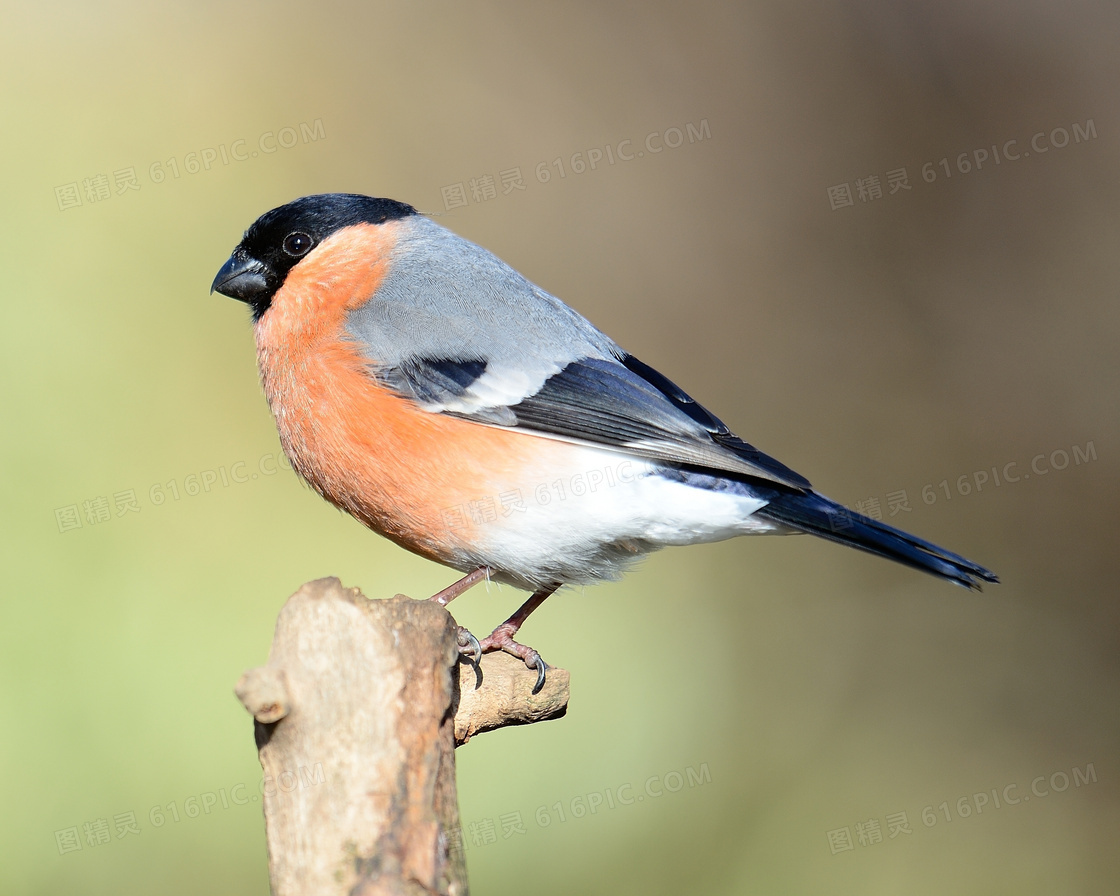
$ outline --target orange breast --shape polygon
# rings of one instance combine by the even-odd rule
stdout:
[[[572,446],[552,440],[504,430],[427,412],[379,385],[369,372],[369,362],[354,343],[342,338],[346,314],[372,297],[387,271],[389,254],[399,231],[400,222],[349,227],[327,239],[289,273],[288,279],[255,329],[262,381],[285,450],[298,472],[323,496],[376,531],[422,555],[446,561],[455,548],[470,548],[475,526],[460,509],[477,501],[496,501],[502,493],[524,485],[535,469],[548,469],[553,455],[560,464]]]

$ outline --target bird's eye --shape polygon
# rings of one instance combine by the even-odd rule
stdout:
[[[313,242],[312,238],[308,234],[301,232],[294,232],[287,235],[282,244],[283,251],[287,254],[294,257],[300,257],[304,255],[312,248]]]

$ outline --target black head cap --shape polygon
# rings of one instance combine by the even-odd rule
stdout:
[[[267,212],[251,225],[213,282],[210,290],[249,303],[256,321],[267,311],[276,292],[283,284],[291,268],[328,236],[343,228],[360,223],[380,224],[388,220],[403,218],[418,213],[412,206],[397,201],[354,194],[335,193],[306,196]]]

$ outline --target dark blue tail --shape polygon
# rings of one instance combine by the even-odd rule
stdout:
[[[756,511],[755,516],[768,519],[795,530],[811,534],[890,559],[972,589],[981,590],[980,582],[999,583],[997,576],[986,569],[940,547],[868,517],[856,513],[814,492],[792,492],[756,489],[770,501],[764,508]]]

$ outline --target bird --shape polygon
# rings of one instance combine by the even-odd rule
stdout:
[[[307,195],[266,212],[251,224],[211,284],[213,292],[247,303],[251,311],[260,378],[284,450],[297,474],[326,500],[400,546],[466,574],[430,599],[444,606],[483,579],[508,584],[532,594],[517,611],[482,640],[459,627],[459,650],[472,662],[494,649],[511,653],[537,674],[534,693],[543,686],[548,666],[537,651],[513,639],[529,615],[557,589],[619,578],[638,558],[666,546],[718,541],[741,535],[807,533],[895,561],[972,590],[1000,579],[973,561],[825,498],[801,475],[742,439],[667,377],[627,352],[575,310],[489,252],[400,201],[348,193]]]

